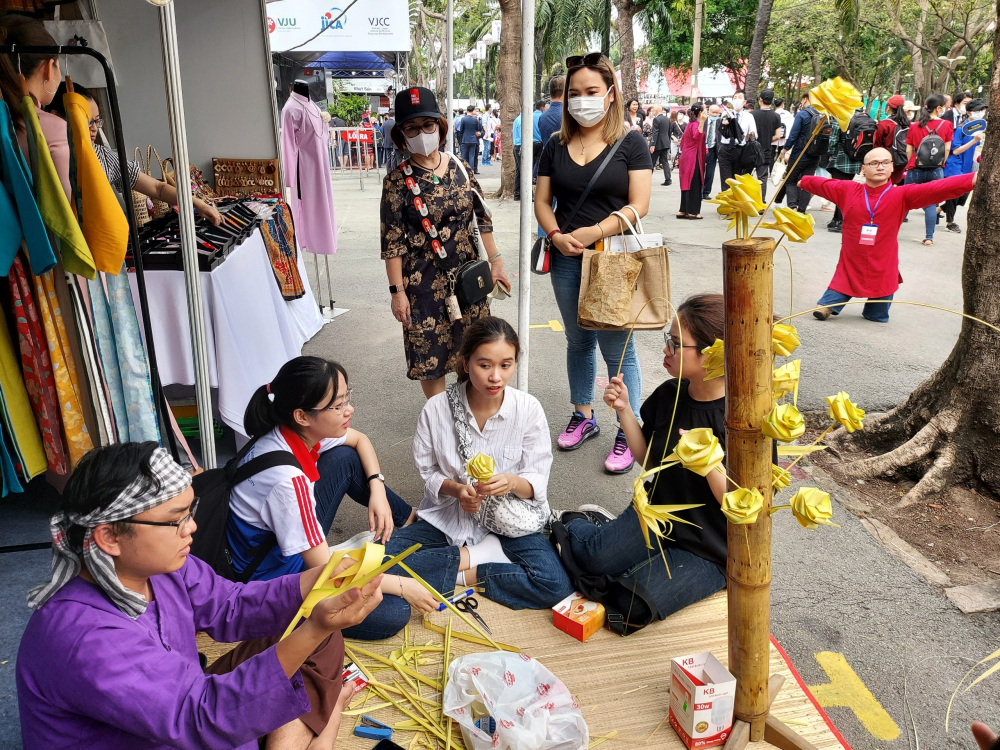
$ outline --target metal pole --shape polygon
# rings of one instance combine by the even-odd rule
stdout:
[[[454,45],[454,9],[453,0],[447,0],[446,19],[446,49],[447,71],[447,105],[448,135],[446,146],[448,153],[454,154],[454,61],[453,57]]]
[[[691,95],[692,103],[696,102],[699,95],[698,74],[700,63],[700,53],[702,26],[702,17],[704,4],[702,0],[696,0],[694,27],[693,54],[692,65],[692,80]]]
[[[520,340],[521,356],[517,372],[517,389],[524,391],[529,391],[529,335],[530,313],[531,250],[536,230],[533,208],[532,191],[533,139],[533,100],[535,0],[522,0],[522,23],[521,58],[522,140],[520,174],[520,225],[518,295],[518,335]]]
[[[197,405],[203,466],[208,470],[217,466],[207,346],[195,230],[193,205],[191,197],[189,164],[174,6],[170,2],[159,7],[160,34],[172,151],[174,161],[182,253],[193,357]]]

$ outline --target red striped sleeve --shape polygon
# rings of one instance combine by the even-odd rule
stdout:
[[[295,489],[299,508],[307,541],[311,547],[318,546],[324,538],[319,529],[319,525],[313,508],[306,477],[301,475],[293,477],[293,485]]]

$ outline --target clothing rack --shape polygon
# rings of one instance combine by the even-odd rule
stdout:
[[[139,243],[138,231],[132,203],[128,195],[123,195],[124,211],[128,224],[141,311],[154,403],[159,423],[166,436],[170,451],[175,460],[180,459],[166,401],[160,381],[154,346],[147,295]],[[84,55],[93,58],[102,66],[106,80],[111,112],[112,125],[115,138],[123,191],[129,174],[118,98],[113,74],[104,56],[92,48],[73,46],[30,46],[11,44],[0,46],[0,54]]]

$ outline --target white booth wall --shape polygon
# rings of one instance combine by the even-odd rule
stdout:
[[[272,94],[273,79],[262,0],[174,0],[189,156],[211,184],[211,158],[278,159],[277,135]],[[157,8],[140,0],[94,0],[98,18],[105,28],[115,71],[127,150],[153,144],[164,159],[171,151]],[[159,177],[158,167],[153,166],[153,176]]]

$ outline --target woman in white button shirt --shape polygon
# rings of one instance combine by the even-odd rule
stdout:
[[[469,326],[462,341],[460,382],[428,400],[419,419],[413,445],[414,461],[426,484],[416,523],[396,530],[386,547],[386,554],[397,554],[418,542],[423,546],[406,561],[411,568],[441,593],[478,585],[484,596],[513,609],[550,608],[574,590],[551,544],[539,531],[549,515],[547,486],[552,459],[550,431],[542,408],[535,397],[507,386],[513,375],[519,352],[518,336],[506,321],[489,315]],[[352,637],[375,640],[393,636],[409,622],[411,611],[406,601],[384,586],[382,604],[350,632]],[[464,454],[471,457],[481,453],[494,458],[497,467],[491,480],[476,484],[469,478]],[[489,529],[504,527],[517,534],[533,528],[537,531],[520,536],[493,534]],[[457,424],[453,410],[458,410],[464,424]]]

